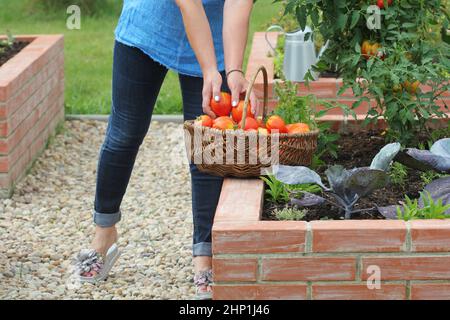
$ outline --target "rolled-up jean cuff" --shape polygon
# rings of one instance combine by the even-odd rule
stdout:
[[[108,214],[96,212],[95,209],[93,214],[94,222],[97,226],[98,226],[106,228],[107,227],[111,227],[113,226],[121,220],[121,213],[120,211],[116,213]]]
[[[212,250],[211,243],[209,242],[202,242],[193,245],[193,256],[212,256]]]

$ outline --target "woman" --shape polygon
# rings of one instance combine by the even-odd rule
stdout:
[[[112,109],[104,143],[101,149],[98,167],[94,214],[96,229],[91,249],[82,251],[78,257],[78,272],[81,281],[94,282],[105,278],[120,254],[115,244],[118,236],[115,226],[121,219],[120,205],[127,187],[138,150],[148,130],[154,105],[168,68],[178,71],[182,94],[185,120],[194,119],[203,113],[216,117],[210,108],[211,98],[220,101],[220,91],[231,91],[233,106],[237,106],[240,95],[248,85],[241,68],[248,34],[248,26],[253,0],[125,0],[123,10],[115,33],[116,39],[114,54],[112,96]],[[191,164],[193,227],[194,284],[199,298],[209,298],[211,293],[211,229],[223,179],[199,172],[195,166]],[[257,97],[251,95],[253,113],[257,112]]]

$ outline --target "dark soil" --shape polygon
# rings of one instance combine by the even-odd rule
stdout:
[[[372,131],[353,134],[342,135],[338,142],[339,150],[337,160],[330,156],[323,159],[328,166],[339,164],[348,169],[359,167],[369,166],[373,158],[385,144],[384,138],[377,132]],[[408,169],[408,174],[404,187],[392,184],[382,189],[376,191],[365,198],[361,198],[355,206],[355,210],[360,209],[364,209],[375,208],[375,206],[384,206],[397,204],[405,199],[405,195],[411,198],[419,198],[419,192],[423,190],[423,183],[420,177],[421,172],[413,169]],[[306,216],[303,220],[309,221],[314,220],[328,219],[339,220],[343,216],[335,206],[325,204],[320,206],[308,207]],[[264,204],[263,217],[264,220],[277,220],[272,212],[277,208],[283,208],[287,204],[274,204],[266,200]],[[385,219],[376,209],[353,214],[352,219]],[[322,180],[327,184],[327,180],[324,172],[327,167],[324,167],[316,171],[322,176]],[[327,197],[323,193],[322,196]]]
[[[22,49],[28,45],[28,42],[17,41],[16,40],[11,47],[5,48],[6,50],[2,51],[3,47],[0,47],[0,67],[10,59],[20,52]]]

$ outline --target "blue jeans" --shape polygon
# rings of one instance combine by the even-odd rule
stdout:
[[[97,173],[97,181],[94,211],[94,221],[98,226],[107,227],[115,225],[121,218],[120,206],[128,184],[139,148],[149,128],[155,103],[164,79],[167,73],[167,68],[156,62],[137,48],[130,47],[116,41],[114,51],[113,79],[112,88],[112,109],[107,128],[105,141],[101,147]],[[192,190],[193,232],[193,256],[211,256],[211,232],[214,216],[222,185],[223,179],[200,172],[195,165],[190,165]],[[179,75],[179,80],[182,93],[184,116],[184,120],[192,120],[202,114],[202,98],[203,78]],[[229,91],[225,83],[222,90]]]

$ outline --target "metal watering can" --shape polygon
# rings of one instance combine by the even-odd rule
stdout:
[[[304,82],[304,77],[310,68],[317,63],[321,56],[328,46],[329,42],[328,40],[317,55],[314,43],[312,40],[312,30],[310,27],[306,26],[304,30],[300,29],[292,32],[285,32],[281,26],[277,25],[272,25],[266,30],[265,37],[268,44],[276,55],[276,51],[274,47],[270,42],[268,38],[268,32],[275,30],[281,31],[285,36],[283,71],[287,81]],[[318,80],[318,73],[312,71],[311,73],[314,79]],[[310,37],[305,41],[305,37],[307,33],[310,33]]]

